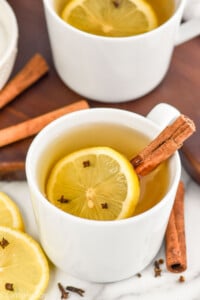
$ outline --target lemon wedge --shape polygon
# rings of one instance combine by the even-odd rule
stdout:
[[[115,37],[122,37],[135,35],[147,32],[157,27],[158,23],[157,17],[152,7],[144,0],[72,0],[68,1],[61,13],[61,18],[68,23],[77,28],[86,32],[91,33],[97,35]]]
[[[20,211],[18,207],[15,203],[9,196],[2,192],[0,192],[0,226],[7,226],[16,229],[20,230],[24,230],[24,225],[22,217]]]
[[[6,300],[16,299],[19,300],[40,300],[47,286],[49,278],[49,269],[47,260],[42,250],[37,242],[24,232],[6,227],[0,226],[0,291],[1,299]]]
[[[66,156],[56,163],[51,172],[47,182],[47,197],[49,201],[61,209],[71,214],[78,216],[82,218],[98,220],[111,220],[127,218],[133,215],[136,206],[139,198],[139,181],[133,167],[126,157],[109,147],[92,147],[74,152]]]

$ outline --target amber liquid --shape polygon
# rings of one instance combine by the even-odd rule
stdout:
[[[51,161],[46,172],[44,181],[48,181],[48,175],[51,169],[56,162],[67,154],[72,153],[72,152],[83,148],[95,146],[109,146],[125,155],[129,160],[141,151],[149,142],[149,138],[142,134],[128,127],[108,123],[104,124],[95,123],[83,126],[74,129],[70,132],[57,139],[49,149],[49,155],[45,154],[44,159],[40,162],[44,165],[43,171],[48,158],[51,157]],[[139,214],[149,209],[158,203],[162,199],[166,192],[169,181],[169,177],[168,164],[164,161],[157,169],[147,176],[140,178],[140,182],[141,192],[139,202],[135,211],[134,215]]]
[[[158,27],[168,20],[173,14],[175,10],[175,0],[146,0],[146,1],[152,8],[157,18],[158,23]],[[55,9],[59,16],[63,15],[62,14],[63,9],[70,0],[54,0],[54,3]],[[127,34],[126,34],[123,36],[127,36]],[[83,29],[82,29],[80,30],[85,30]],[[102,0],[98,0],[100,1]],[[109,0],[111,1],[113,0]]]
[[[157,17],[158,22],[158,26],[162,25],[165,22],[172,16],[175,10],[175,1],[173,0],[147,0],[146,2],[150,4],[152,7]]]

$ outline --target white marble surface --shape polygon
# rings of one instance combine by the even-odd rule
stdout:
[[[185,218],[187,250],[188,266],[187,270],[182,274],[185,278],[185,282],[181,284],[178,280],[180,275],[167,272],[164,263],[162,266],[162,273],[161,277],[154,277],[153,263],[141,272],[141,277],[134,276],[126,280],[117,283],[101,284],[91,283],[80,280],[62,272],[52,266],[49,285],[43,300],[57,300],[61,299],[60,293],[57,287],[57,283],[61,282],[64,286],[69,285],[75,286],[85,290],[85,296],[83,297],[71,293],[69,299],[72,300],[84,299],[89,300],[167,300],[200,300],[200,213],[200,186],[197,184],[183,170],[182,178],[185,184],[186,189],[185,202]],[[26,182],[0,182],[0,190],[6,192],[19,206],[23,215],[27,232],[37,239],[37,230],[32,210],[28,188]],[[155,259],[164,258],[164,245],[155,258]]]

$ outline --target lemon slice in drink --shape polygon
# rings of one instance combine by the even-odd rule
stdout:
[[[20,230],[24,230],[24,225],[22,217],[18,207],[17,206],[14,201],[9,198],[5,193],[1,192],[0,193],[0,226],[7,226],[16,229]]]
[[[104,36],[119,37],[130,36],[139,34],[147,32],[157,27],[158,23],[157,17],[152,7],[144,0],[71,0],[70,2],[69,0],[61,13],[61,18],[68,23],[77,28],[86,32],[98,35]]]
[[[53,168],[50,174],[47,184],[47,197],[54,205],[69,213],[86,219],[103,220],[112,220],[126,218],[132,216],[139,198],[139,183],[138,178],[130,162],[121,154],[109,147],[90,147],[92,148],[83,149],[70,154],[61,159]]]
[[[25,233],[6,227],[0,226],[0,296],[1,300],[9,300],[13,299],[22,300],[38,300],[44,293],[48,283],[49,277],[49,269],[46,257],[43,252],[38,243]]]

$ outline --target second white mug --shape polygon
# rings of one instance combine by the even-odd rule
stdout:
[[[175,12],[166,22],[157,28],[147,33],[129,37],[116,38],[93,35],[79,30],[64,22],[58,15],[54,7],[55,0],[43,0],[54,63],[57,71],[62,80],[73,90],[85,97],[104,102],[122,102],[135,99],[146,94],[156,87],[164,77],[167,72],[174,46],[200,33],[200,27],[192,20],[183,25],[179,26],[183,13],[186,0],[175,0]]]

